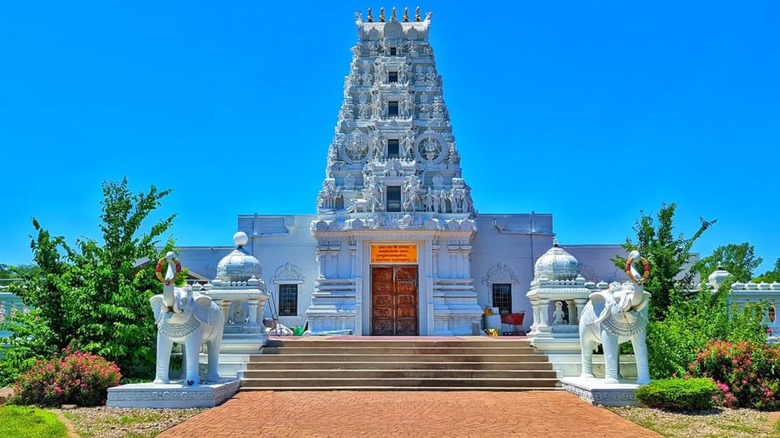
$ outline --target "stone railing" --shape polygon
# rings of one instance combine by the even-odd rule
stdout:
[[[738,282],[733,284],[729,292],[728,299],[731,304],[735,304],[741,310],[747,303],[758,303],[764,301],[768,302],[768,308],[765,316],[765,320],[768,326],[769,334],[770,339],[775,340],[780,336],[780,322],[777,317],[777,310],[780,305],[780,283],[740,283]]]

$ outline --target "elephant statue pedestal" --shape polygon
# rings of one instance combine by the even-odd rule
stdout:
[[[233,396],[239,390],[239,381],[223,379],[222,381],[205,383],[195,386],[189,386],[178,383],[160,384],[146,383],[122,385],[108,389],[106,407],[135,408],[150,408],[154,409],[169,408],[181,409],[196,408],[208,408],[218,406]]]
[[[633,383],[604,383],[604,379],[598,378],[566,377],[560,380],[563,387],[567,392],[575,394],[583,400],[594,405],[611,406],[634,406],[639,404],[634,394],[640,385]]]

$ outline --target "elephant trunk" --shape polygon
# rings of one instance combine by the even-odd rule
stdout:
[[[164,276],[165,282],[163,289],[163,303],[167,309],[173,309],[177,313],[181,313],[176,302],[174,295],[174,287],[173,280],[175,276],[175,271],[173,267],[173,263],[169,260],[169,261],[165,277]]]

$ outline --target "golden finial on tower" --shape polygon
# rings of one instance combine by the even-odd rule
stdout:
[[[372,12],[371,8],[368,8],[367,22],[373,22],[373,19]]]
[[[403,22],[409,22],[408,7],[405,7],[404,12],[403,18]]]
[[[391,21],[397,21],[396,8],[397,7],[393,7],[391,11]]]
[[[380,7],[380,11],[379,22],[385,22],[384,9],[383,7]]]
[[[416,22],[420,22],[421,21],[420,8],[419,6],[416,7],[415,20]],[[369,15],[370,17],[370,13],[369,11]]]

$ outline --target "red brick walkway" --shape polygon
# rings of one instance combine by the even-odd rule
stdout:
[[[513,436],[536,437],[576,437],[581,438],[604,437],[659,437],[660,435],[636,425],[604,409],[592,406],[567,393],[559,391],[503,392],[326,391],[302,392],[241,392],[221,406],[209,410],[157,436],[162,438],[181,437],[442,437],[469,436],[504,437]]]

